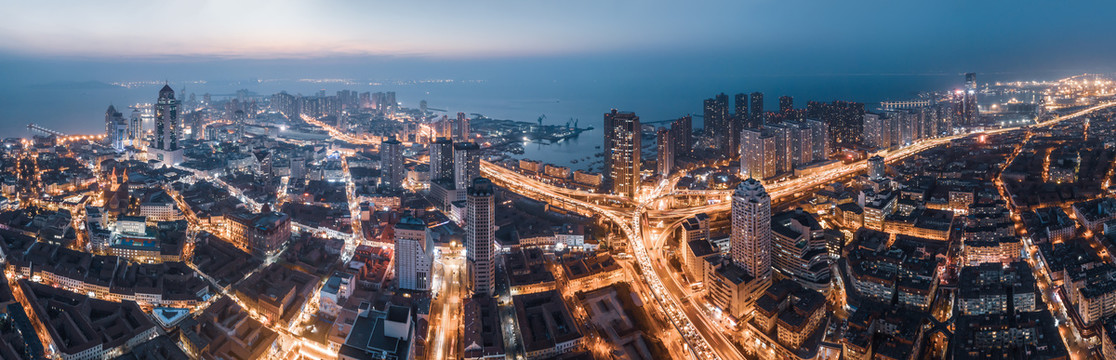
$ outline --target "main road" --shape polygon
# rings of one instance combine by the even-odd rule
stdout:
[[[706,195],[719,201],[708,205],[679,209],[647,211],[646,206],[662,197],[670,195],[671,186],[659,186],[648,196],[641,196],[635,203],[635,210],[631,210],[630,201],[617,201],[615,196],[591,193],[557,187],[488,162],[482,162],[481,167],[484,175],[508,189],[585,215],[601,215],[615,223],[628,239],[644,279],[652,290],[655,299],[668,315],[672,323],[690,346],[696,357],[704,359],[714,358],[731,359],[743,358],[738,349],[725,338],[723,332],[704,317],[693,301],[683,305],[684,290],[671,278],[671,287],[665,286],[662,277],[666,274],[656,269],[653,257],[654,252],[649,252],[645,241],[648,230],[644,224],[683,218],[701,213],[725,211],[730,207],[729,195],[731,190],[708,191]],[[774,202],[818,187],[865,170],[867,161],[861,160],[810,175],[765,185]],[[872,154],[883,156],[888,163],[896,162],[930,149],[973,134],[967,133],[926,140],[897,150],[885,150]],[[1116,102],[1108,102],[1069,114],[1056,117],[1034,125],[1043,127],[1116,105]],[[986,135],[1018,130],[1018,128],[985,130]],[[663,182],[672,184],[678,179]]]

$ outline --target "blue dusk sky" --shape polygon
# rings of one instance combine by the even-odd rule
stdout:
[[[210,87],[190,87],[199,92],[229,93],[241,87],[265,93],[280,90],[305,93],[336,90],[342,86],[255,86],[260,79],[357,79],[365,83],[438,79],[479,80],[493,85],[483,89],[356,87],[360,91],[401,91],[400,101],[412,105],[425,98],[442,106],[508,116],[499,109],[521,106],[516,116],[532,120],[539,111],[521,104],[539,100],[570,101],[581,91],[594,98],[560,118],[598,116],[611,105],[656,113],[651,116],[668,118],[696,110],[702,99],[718,92],[760,91],[807,100],[903,98],[915,91],[960,84],[962,72],[978,72],[982,81],[1048,79],[1087,72],[1116,72],[1116,26],[1111,25],[1116,1],[806,1],[802,0],[674,1],[460,1],[220,0],[179,1],[121,0],[83,1],[0,1],[0,13],[7,15],[0,23],[0,130],[17,129],[13,124],[39,121],[63,128],[89,113],[94,120],[108,102],[127,104],[149,100],[151,89],[130,93],[97,90],[115,82],[168,80],[176,89],[205,80]],[[51,95],[85,97],[79,108],[41,99]],[[483,106],[494,98],[515,103]],[[95,120],[76,130],[97,129]],[[69,93],[51,92],[64,86]]]

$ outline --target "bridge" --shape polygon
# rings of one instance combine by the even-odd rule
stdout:
[[[67,136],[66,134],[61,132],[49,129],[33,123],[27,125],[28,131],[33,135],[38,134],[50,136],[63,137]]]

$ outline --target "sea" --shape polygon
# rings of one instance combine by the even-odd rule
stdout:
[[[588,170],[604,138],[600,130],[604,113],[613,108],[635,112],[646,125],[666,126],[669,121],[688,114],[702,114],[702,100],[723,92],[728,94],[731,102],[734,93],[763,92],[765,109],[777,109],[779,96],[792,95],[795,107],[804,107],[807,101],[848,100],[872,104],[880,101],[911,99],[921,92],[947,90],[962,86],[963,75],[951,74],[869,74],[793,76],[711,77],[690,78],[649,75],[642,77],[547,78],[542,76],[521,79],[505,77],[494,80],[478,79],[440,79],[436,81],[383,82],[347,79],[333,80],[307,79],[273,80],[248,79],[242,80],[167,81],[176,91],[201,97],[207,93],[216,99],[233,96],[242,88],[262,96],[282,91],[294,94],[312,95],[324,91],[329,95],[345,89],[363,92],[395,91],[403,106],[417,108],[421,100],[427,100],[428,108],[442,110],[449,114],[460,112],[481,114],[491,118],[534,122],[545,115],[544,124],[570,124],[595,128],[575,138],[555,143],[543,142],[526,143],[521,157]],[[31,136],[26,126],[31,123],[68,134],[101,133],[104,128],[104,112],[110,104],[126,114],[128,105],[153,102],[164,82],[124,83],[111,78],[47,83],[0,84],[0,138]],[[694,117],[694,128],[701,128],[702,118]]]

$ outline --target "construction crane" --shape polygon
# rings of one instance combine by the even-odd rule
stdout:
[[[545,114],[543,114],[539,116],[537,120],[538,124],[539,127],[541,128],[543,124],[543,120],[547,118]]]

